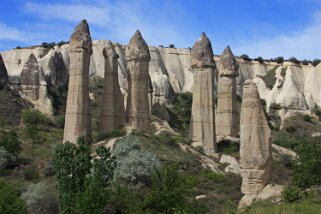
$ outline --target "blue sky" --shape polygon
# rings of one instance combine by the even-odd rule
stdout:
[[[109,39],[126,45],[136,29],[140,29],[147,43],[154,46],[173,44],[177,47],[191,47],[203,31],[206,33],[212,42],[215,54],[220,54],[226,45],[230,45],[236,55],[247,54],[251,57],[261,56],[268,58],[279,56],[289,57],[294,56],[300,59],[308,59],[321,58],[321,0],[57,0],[53,1],[45,0],[0,0],[0,52],[18,46],[26,46],[49,42],[67,41],[75,26],[81,19],[86,18],[89,23],[93,39]]]

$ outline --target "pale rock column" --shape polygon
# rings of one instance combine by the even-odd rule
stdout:
[[[217,152],[216,144],[215,129],[215,119],[214,86],[214,78],[216,66],[214,60],[213,56],[213,52],[210,40],[206,36],[204,32],[194,45],[191,52],[191,64],[194,74],[192,110],[190,125],[190,137],[193,142],[197,142],[201,143],[205,152],[210,153]]]
[[[108,41],[106,46],[103,51],[103,54],[105,58],[105,67],[104,88],[100,117],[100,127],[102,131],[110,131],[114,129],[120,129],[125,123],[125,114],[123,98],[120,88],[118,77],[118,56],[111,41]]]
[[[148,98],[149,90],[149,75],[148,71],[150,58],[151,60],[149,49],[139,30],[137,30],[126,47],[125,53],[125,57],[127,61],[128,77],[128,98],[126,112],[127,117],[127,121],[133,130],[134,129],[150,133],[151,128],[150,115],[149,96]]]
[[[252,204],[255,200],[258,194],[264,187],[264,186],[270,182],[272,173],[271,170],[272,160],[271,137],[271,131],[267,122],[256,85],[252,80],[246,80],[244,84],[243,93],[243,97],[241,109],[240,144],[240,164],[242,180],[242,185],[241,190],[244,195],[239,204],[239,208],[244,208]]]
[[[75,30],[71,36],[69,45],[70,57],[69,80],[67,102],[66,110],[64,134],[64,138],[63,142],[70,141],[68,142],[76,144],[80,137],[84,137],[87,143],[91,142],[91,119],[89,103],[89,91],[88,87],[89,83],[89,72],[90,56],[92,52],[92,42],[90,34],[89,27],[86,20],[82,20],[75,29]]]
[[[228,45],[220,56],[219,67],[219,72],[217,94],[218,98],[217,100],[216,123],[216,133],[218,137],[238,137],[239,125],[237,107],[236,77],[239,75],[238,69],[238,65],[231,50]]]

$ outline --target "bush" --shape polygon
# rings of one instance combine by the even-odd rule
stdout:
[[[251,61],[251,60],[248,55],[244,54],[243,54],[239,57],[246,61]]]
[[[289,185],[291,186],[287,186],[284,190],[283,193],[283,197],[286,202],[294,202],[300,199],[302,194],[300,190],[297,186],[295,186]]]
[[[39,175],[37,171],[34,166],[29,166],[31,167],[26,168],[24,172],[24,178],[29,181],[31,181],[36,179],[40,176]]]
[[[24,202],[18,195],[17,191],[15,191],[15,189],[8,184],[2,181],[0,181],[0,210],[2,214],[24,214],[27,212],[25,203]]]
[[[43,172],[46,177],[49,177],[54,176],[55,172],[53,163],[51,162],[49,163],[44,167]]]
[[[300,188],[306,188],[310,187],[314,185],[321,185],[321,154],[321,146],[320,141],[319,143],[320,138],[316,138],[311,142],[303,142],[300,146],[298,150],[298,157],[299,157],[294,166],[293,175],[293,183]]]
[[[295,57],[291,57],[287,60],[289,61],[296,64],[300,64],[300,61]]]
[[[58,116],[56,120],[57,123],[57,127],[60,128],[64,128],[65,121],[65,117],[63,116]]]
[[[284,61],[284,57],[280,56],[278,57],[277,57],[273,60],[275,61],[279,64],[282,64]]]
[[[254,59],[260,63],[264,63],[264,61],[262,57],[256,57],[258,58]]]
[[[20,153],[21,149],[21,142],[19,141],[17,133],[14,131],[7,131],[0,129],[0,147],[2,147],[8,152],[12,155],[16,156]]]
[[[128,136],[123,138],[117,143],[113,153],[117,158],[117,166],[115,170],[115,175],[114,173],[115,178],[119,178],[129,182],[136,182],[140,181],[144,183],[148,182],[148,178],[151,174],[154,168],[159,168],[161,164],[157,157],[146,150],[142,146],[142,142],[139,137],[132,134]]]
[[[317,66],[321,61],[320,59],[314,59],[312,62],[313,67],[314,66]]]
[[[151,192],[146,198],[144,202],[144,206],[146,210],[150,210],[153,213],[185,213],[187,210],[187,201],[185,197],[188,193],[187,189],[187,185],[185,180],[178,172],[178,168],[172,165],[166,164],[160,169],[155,169],[152,174],[152,185]]]
[[[47,181],[46,181],[41,182],[36,184],[32,184],[28,186],[26,192],[24,192],[21,196],[22,199],[26,201],[27,206],[30,213],[36,214],[40,214],[44,213],[53,214],[59,213],[58,198],[57,191],[56,193],[55,189],[52,184]]]
[[[97,141],[98,141],[107,140],[105,139],[120,137],[126,135],[126,131],[122,130],[111,130],[113,131],[102,132],[98,132],[97,135]]]
[[[48,118],[43,114],[40,111],[32,109],[22,110],[22,120],[24,124],[29,125],[36,125],[34,126],[41,125],[49,125],[51,123],[49,118]]]
[[[268,71],[266,75],[262,77],[261,77],[264,82],[265,82],[266,86],[270,89],[272,89],[276,81],[276,71],[279,66],[275,66],[275,67]]]
[[[309,65],[309,61],[305,59],[302,61],[303,66],[304,65]]]
[[[306,114],[304,115],[303,116],[303,120],[307,122],[312,122],[312,117],[310,115]]]
[[[0,147],[0,174],[1,174],[3,170],[7,167],[10,157],[10,154],[2,147]]]

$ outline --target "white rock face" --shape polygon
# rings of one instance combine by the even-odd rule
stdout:
[[[321,106],[321,64],[315,67],[308,65],[302,65],[298,66],[291,63],[278,64],[273,62],[267,62],[263,64],[256,61],[247,62],[241,59],[237,59],[239,66],[239,75],[236,79],[237,87],[237,94],[242,96],[243,84],[246,79],[251,79],[256,83],[261,99],[266,99],[267,111],[270,111],[271,106],[278,104],[286,111],[281,114],[282,119],[289,116],[292,111],[297,112],[309,113],[316,105]],[[191,68],[191,64],[190,49],[183,49],[156,47],[149,47],[151,55],[151,60],[149,64],[149,73],[151,78],[153,89],[153,104],[156,109],[153,113],[160,113],[165,115],[163,108],[158,108],[159,104],[162,105],[172,98],[174,93],[192,91],[193,83],[193,74]],[[68,72],[70,60],[68,44],[60,46],[55,46],[49,50],[42,47],[34,47],[8,50],[1,53],[3,60],[8,72],[10,83],[20,83],[20,78],[23,66],[32,52],[41,65],[45,75],[52,73],[49,65],[49,61],[56,53],[61,53],[62,59]],[[96,75],[104,77],[104,58],[102,52],[107,43],[107,40],[98,40],[93,42],[93,51],[90,62],[90,75]],[[113,43],[119,56],[118,61],[118,78],[122,93],[126,94],[128,89],[127,76],[127,64],[124,55],[124,50],[125,46],[117,43]],[[270,90],[262,78],[269,73],[269,71],[276,67],[275,82]],[[214,57],[217,66],[219,66],[219,57]],[[217,77],[215,77],[215,85],[217,85]]]
[[[238,162],[234,157],[227,155],[223,154],[220,159],[220,163],[224,164],[225,163],[230,164],[226,167],[225,167],[224,171],[227,172],[231,172],[236,174],[240,174],[240,166]]]

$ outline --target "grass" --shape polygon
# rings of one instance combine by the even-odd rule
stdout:
[[[313,203],[286,203],[282,204],[274,205],[255,206],[251,207],[248,211],[244,212],[244,214],[321,214],[321,204]]]

